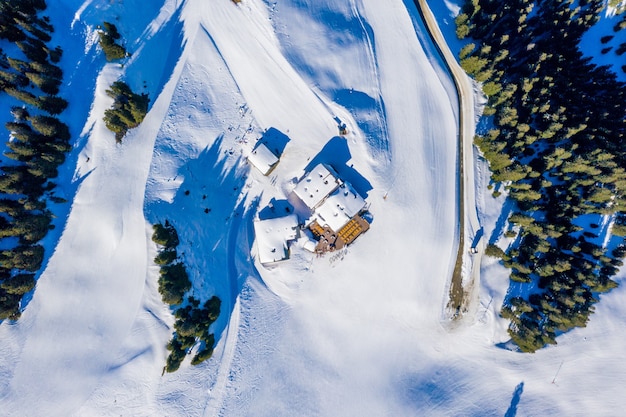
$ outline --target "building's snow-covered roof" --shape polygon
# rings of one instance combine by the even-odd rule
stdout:
[[[251,153],[248,157],[249,162],[251,163],[265,175],[267,175],[276,164],[278,163],[279,159],[264,143],[259,143]]]
[[[267,264],[288,259],[289,255],[287,242],[296,239],[297,235],[298,219],[295,213],[287,216],[278,218],[255,221],[254,226],[259,258],[261,264]]]
[[[316,209],[313,218],[317,219],[318,223],[323,226],[325,225],[331,228],[333,231],[338,232],[348,221],[362,210],[366,205],[365,201],[354,189],[349,183],[344,183],[326,199],[323,204]]]
[[[333,171],[323,164],[318,164],[299,182],[294,191],[294,192],[306,205],[311,210],[318,206],[326,197],[338,187],[340,183]]]

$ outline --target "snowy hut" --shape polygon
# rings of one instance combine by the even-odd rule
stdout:
[[[267,176],[279,162],[279,158],[263,143],[259,143],[253,150],[248,157],[248,161],[259,170],[262,174]]]
[[[259,259],[262,265],[266,266],[270,264],[285,260],[289,258],[289,244],[298,237],[298,218],[294,213],[288,216],[277,218],[254,221],[254,227]]]

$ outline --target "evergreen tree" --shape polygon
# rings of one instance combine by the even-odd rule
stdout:
[[[115,25],[108,22],[103,22],[104,29],[99,31],[99,43],[105,54],[107,61],[113,61],[121,59],[127,56],[127,53],[125,48],[117,42],[121,37]]]

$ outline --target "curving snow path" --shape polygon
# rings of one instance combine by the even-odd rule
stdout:
[[[469,252],[477,235],[482,232],[478,217],[475,194],[474,161],[473,144],[476,120],[474,96],[475,92],[470,78],[460,66],[448,45],[426,0],[415,0],[416,5],[432,39],[443,58],[455,84],[460,112],[458,136],[459,144],[459,166],[458,170],[459,180],[459,239],[456,262],[450,284],[450,296],[454,292],[461,293],[462,301],[453,306],[449,304],[447,313],[450,318],[458,319],[463,316],[468,317],[471,322],[477,310],[478,292],[480,281],[480,267],[484,244],[483,238],[476,248],[476,253]]]

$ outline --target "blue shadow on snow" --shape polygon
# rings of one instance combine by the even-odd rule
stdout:
[[[252,242],[250,231],[252,224],[252,217],[256,209],[253,204],[246,208],[247,195],[243,191],[248,165],[242,164],[240,158],[233,161],[229,153],[221,150],[222,138],[218,137],[211,146],[200,153],[197,158],[189,161],[178,170],[179,174],[185,177],[171,203],[164,201],[155,202],[146,207],[146,217],[153,223],[169,221],[177,230],[180,242],[177,249],[180,258],[184,263],[193,286],[186,296],[193,296],[203,303],[216,294],[222,301],[220,315],[210,330],[215,336],[217,344],[227,326],[237,298],[248,276],[258,276],[250,256]]]
[[[135,92],[139,92],[139,86],[145,87],[143,92],[148,92],[150,96],[150,108],[153,106],[165,85],[171,77],[183,51],[185,42],[183,23],[180,18],[181,8],[178,8],[164,26],[160,27],[158,31],[148,39],[140,39],[141,48],[140,53],[137,57],[131,57],[125,74],[126,82],[132,87]],[[147,37],[146,32],[141,37]]]
[[[419,416],[442,415],[459,415],[470,417],[498,416],[502,413],[486,398],[478,398],[467,393],[473,391],[474,377],[462,369],[454,367],[451,363],[422,369],[418,372],[408,372],[401,376],[393,382],[398,400],[411,410],[410,415]]]
[[[287,200],[277,200],[274,198],[272,198],[267,206],[260,210],[258,214],[259,220],[264,220],[282,217],[290,214],[294,212],[294,208],[292,204]]]
[[[279,130],[273,127],[272,127],[267,130],[259,140],[255,146],[255,149],[262,143],[266,145],[278,158],[280,158],[286,146],[290,141],[289,137]]]
[[[521,398],[523,392],[524,386],[524,382],[520,382],[522,383],[518,384],[513,393],[513,397],[512,397],[510,405],[504,416],[505,417],[516,417],[517,413],[517,407]]]
[[[337,136],[330,139],[327,143],[317,155],[313,157],[304,170],[309,173],[316,165],[323,163],[330,165],[336,171],[340,178],[350,183],[354,188],[362,197],[366,198],[369,191],[373,188],[370,182],[357,171],[352,165],[348,166],[347,162],[351,159],[351,155],[346,138]]]

